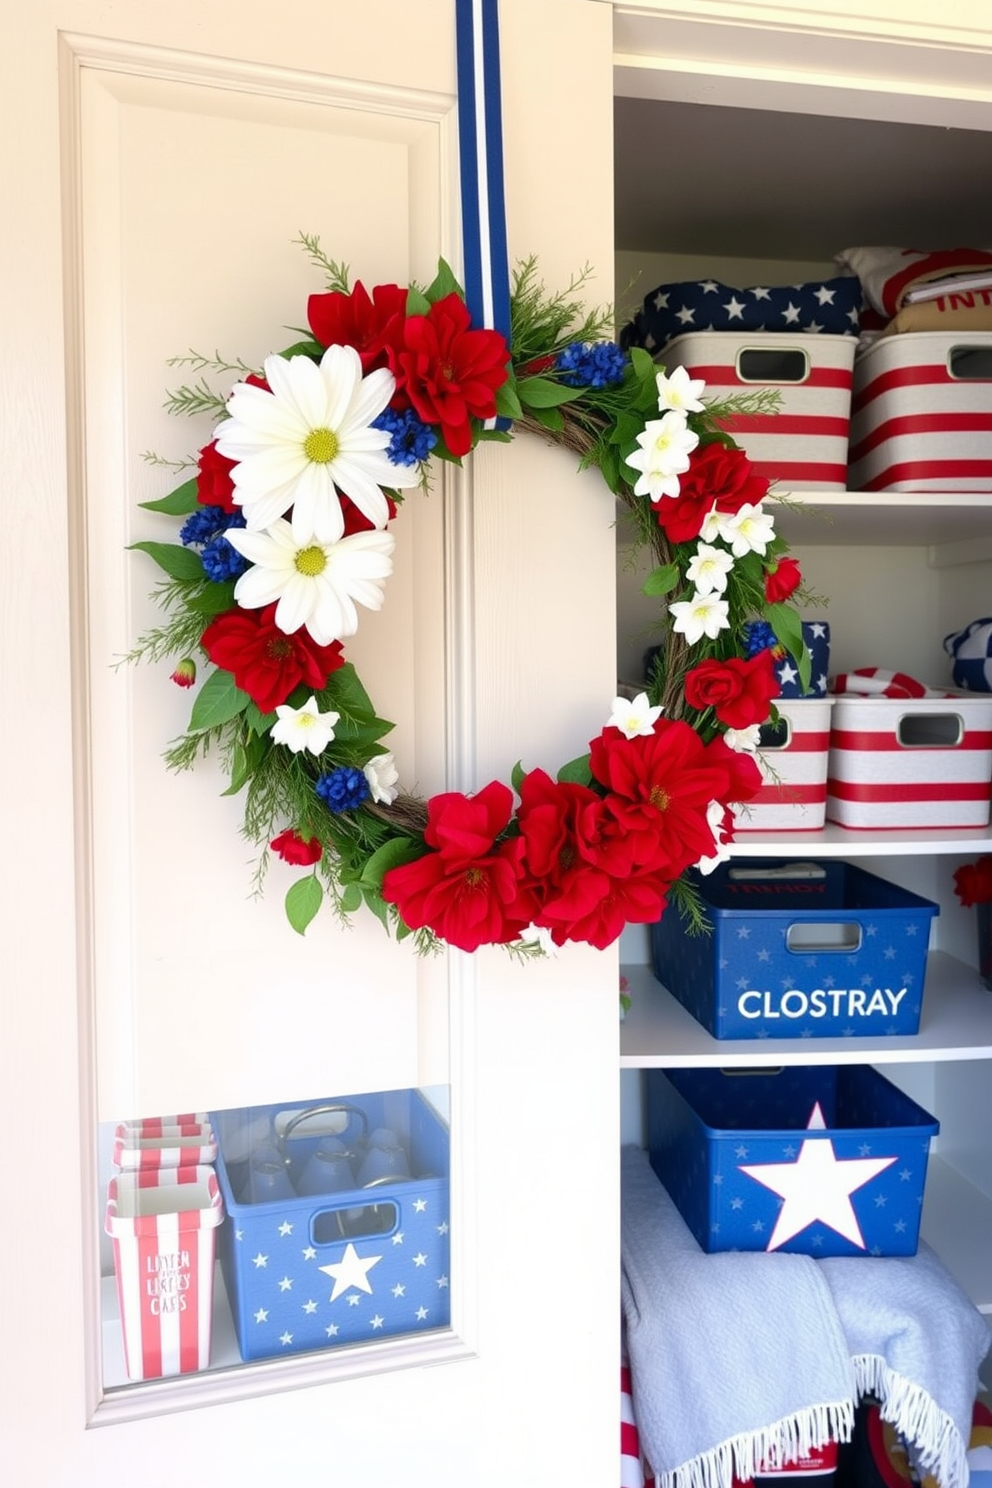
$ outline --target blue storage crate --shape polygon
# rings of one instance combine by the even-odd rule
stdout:
[[[823,1257],[866,1254],[889,1256],[916,1254],[930,1140],[940,1129],[934,1118],[870,1065],[787,1067],[780,1070],[646,1070],[648,1143],[651,1165],[705,1252],[775,1250]]]
[[[940,912],[934,903],[859,868],[843,862],[805,863],[743,859],[721,864],[711,875],[694,877],[712,932],[691,934],[676,905],[670,905],[652,929],[653,975],[718,1039],[849,1036],[878,1038],[919,1032],[931,920]]]
[[[210,1116],[220,1145],[216,1169],[228,1218],[218,1231],[218,1250],[242,1359],[248,1361],[444,1328],[450,1325],[450,1150],[448,1126],[419,1090],[410,1089],[217,1111]],[[355,1186],[313,1196],[294,1192],[315,1153],[337,1144],[362,1153],[369,1135],[384,1127],[396,1134],[411,1177],[384,1174],[365,1187]],[[281,1187],[282,1195],[261,1200],[253,1183],[252,1161],[268,1157],[256,1170]]]

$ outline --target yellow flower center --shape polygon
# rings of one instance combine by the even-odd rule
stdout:
[[[313,545],[298,551],[294,561],[298,572],[307,577],[315,577],[323,571],[327,564],[327,557],[322,547]]]
[[[310,431],[303,445],[305,455],[311,462],[323,464],[334,460],[339,450],[339,442],[335,432],[325,427],[321,427]]]
[[[653,806],[660,812],[664,812],[668,807],[670,803],[670,796],[661,786],[655,785],[650,790],[648,799]]]

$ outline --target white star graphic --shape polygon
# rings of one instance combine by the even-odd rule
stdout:
[[[234,1234],[236,1241],[241,1241],[244,1237],[244,1233],[242,1230],[235,1228]]]
[[[428,1308],[421,1306],[416,1313],[416,1318],[418,1321],[422,1321],[426,1319],[428,1315]]]
[[[292,1286],[292,1281],[288,1276],[284,1276],[279,1283],[279,1289],[284,1292],[290,1290]]]
[[[815,296],[821,306],[827,304],[832,304],[835,297],[835,291],[829,288],[825,285],[821,285],[817,291]]]
[[[316,1313],[318,1304],[312,1299],[306,1302],[303,1306],[304,1312],[308,1314]]]
[[[392,1237],[392,1245],[399,1245],[403,1243],[404,1239],[403,1232],[399,1231]]]
[[[717,282],[710,279],[699,282],[699,288],[705,293],[717,293],[719,289]]]
[[[804,329],[807,333],[814,334],[822,332],[823,327],[813,319]]]
[[[668,307],[668,294],[660,291],[654,296],[654,305],[656,309],[660,310]]]
[[[691,324],[694,320],[695,311],[690,308],[684,306],[676,313],[676,318],[684,325]]]
[[[360,1258],[353,1244],[348,1242],[342,1260],[319,1268],[334,1279],[334,1288],[330,1298],[332,1302],[350,1287],[355,1287],[371,1295],[373,1289],[367,1278],[367,1273],[382,1259],[381,1255],[371,1256],[364,1259]]]
[[[790,300],[788,306],[782,312],[784,320],[788,324],[795,324],[799,322],[800,316],[800,311],[799,307],[794,306]]]
[[[415,1212],[425,1212],[427,1205],[427,1201],[421,1197],[415,1200],[413,1205]]]
[[[449,1228],[448,1223],[443,1222],[436,1226],[437,1232],[439,1235],[443,1235],[447,1233]]]
[[[371,1320],[371,1326],[374,1330],[382,1328],[384,1321],[383,1316],[376,1314]]]
[[[261,1323],[267,1321],[268,1317],[268,1310],[260,1308],[254,1315],[256,1323]]]
[[[356,1293],[350,1293],[346,1300],[350,1306],[358,1306],[360,1302],[360,1296]]]
[[[286,1236],[292,1233],[293,1229],[293,1224],[285,1220],[279,1227],[278,1232],[281,1236]]]
[[[316,1251],[313,1247],[309,1246],[302,1251],[303,1258],[309,1260],[316,1258]]]
[[[280,1343],[285,1346],[291,1344],[293,1340],[293,1335],[287,1331],[280,1336]]]
[[[798,678],[798,672],[790,663],[786,662],[779,668],[778,673],[780,683],[784,685],[795,682]]]
[[[817,1138],[803,1140],[796,1162],[741,1166],[741,1171],[785,1199],[766,1249],[772,1252],[818,1220],[863,1250],[866,1246],[849,1197],[897,1160],[895,1156],[877,1159],[837,1159],[830,1138]],[[818,1103],[810,1122],[810,1129],[825,1127]]]
[[[448,1288],[448,1280],[447,1276],[442,1274],[437,1280],[437,1285],[439,1289]]]
[[[770,300],[770,292],[767,287],[759,286],[755,286],[750,291],[754,296],[756,300]]]
[[[398,1282],[392,1289],[392,1295],[397,1298],[405,1295],[406,1286]]]
[[[737,300],[736,296],[732,295],[730,302],[723,306],[727,313],[730,320],[737,319],[743,319],[743,312],[746,307],[744,303]]]
[[[253,1259],[253,1263],[256,1268],[263,1268],[267,1266],[267,1256],[259,1252]]]
[[[810,627],[812,635],[816,638],[824,638],[826,630],[826,628],[824,624],[820,622],[812,622]]]
[[[332,1337],[336,1336],[339,1330],[338,1325],[334,1323],[330,1323],[325,1329],[325,1332],[328,1337]]]
[[[415,1266],[422,1267],[426,1265],[427,1258],[424,1253],[420,1252],[413,1258]]]

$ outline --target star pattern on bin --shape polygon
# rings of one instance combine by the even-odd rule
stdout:
[[[368,1272],[383,1259],[382,1255],[369,1256],[363,1259],[359,1255],[354,1245],[349,1241],[340,1262],[328,1264],[317,1268],[334,1279],[334,1288],[331,1295],[331,1302],[350,1288],[357,1288],[366,1293],[371,1294],[373,1289],[368,1279]]]

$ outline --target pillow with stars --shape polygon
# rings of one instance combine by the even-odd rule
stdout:
[[[654,355],[676,336],[696,331],[767,332],[771,333],[859,335],[862,300],[860,281],[852,275],[779,287],[761,286],[734,288],[710,279],[662,284],[645,297],[641,309],[620,333],[620,346],[626,350],[638,345]]]

